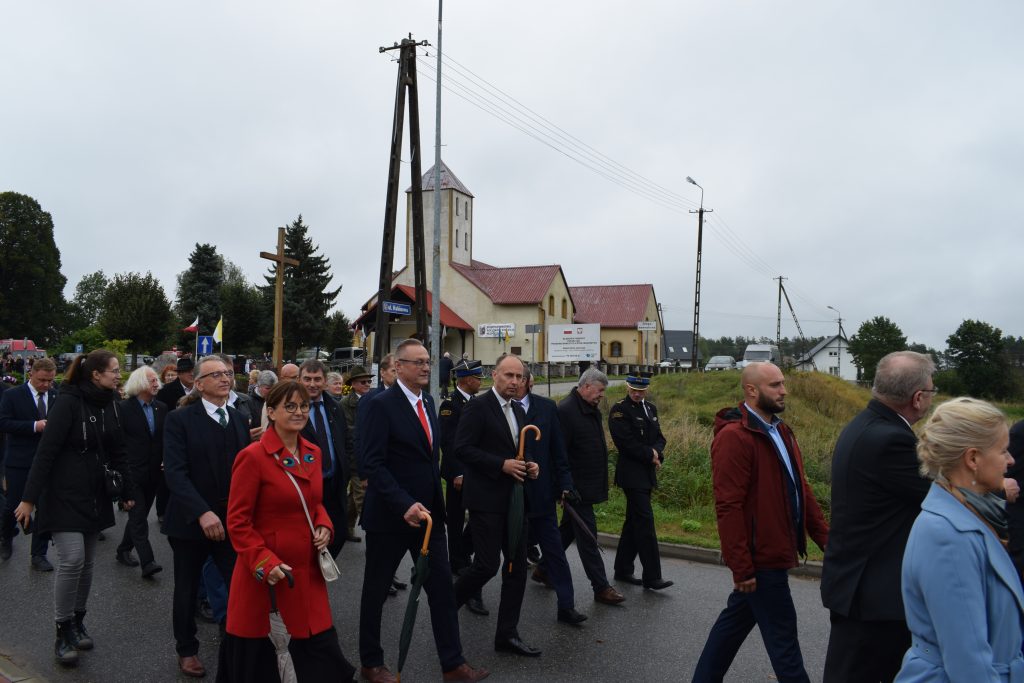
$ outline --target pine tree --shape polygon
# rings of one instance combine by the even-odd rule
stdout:
[[[107,287],[99,320],[100,327],[108,339],[131,339],[129,347],[133,353],[158,353],[160,345],[166,340],[171,317],[171,308],[160,282],[151,274],[126,273],[116,275]]]
[[[178,275],[175,313],[178,319],[179,329],[191,323],[198,313],[200,323],[200,333],[211,334],[221,316],[220,288],[224,281],[224,262],[213,245],[197,243],[194,250],[189,257],[189,268]],[[186,349],[189,345],[186,339],[181,339]]]

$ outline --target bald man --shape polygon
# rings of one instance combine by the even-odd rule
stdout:
[[[280,381],[298,381],[299,379],[300,369],[298,365],[291,363],[286,363],[281,368],[279,375]]]
[[[788,570],[799,565],[799,556],[806,556],[806,535],[810,535],[819,547],[826,547],[828,527],[812,491],[806,481],[801,454],[792,430],[777,417],[785,408],[785,379],[781,370],[772,363],[752,363],[741,373],[741,386],[745,400],[736,407],[725,408],[716,415],[711,453],[714,495],[723,558],[733,575],[734,586],[724,609],[711,630],[693,676],[693,682],[722,681],[742,643],[756,623],[759,628],[777,680],[788,682],[808,682],[797,637],[796,614],[788,584]]]

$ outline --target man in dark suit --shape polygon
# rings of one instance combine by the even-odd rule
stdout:
[[[539,544],[545,558],[544,565],[535,567],[533,579],[552,587],[557,595],[557,620],[577,627],[588,618],[575,609],[572,576],[561,540],[556,511],[556,501],[578,500],[578,494],[574,489],[561,430],[557,407],[554,401],[531,393],[533,384],[532,373],[526,367],[523,382],[518,393],[518,399],[525,413],[526,423],[536,425],[541,433],[539,441],[530,433],[526,438],[524,458],[537,464],[540,470],[536,479],[529,479],[524,483],[529,534],[530,540]]]
[[[931,483],[919,474],[915,435],[910,426],[928,413],[936,390],[933,382],[934,364],[929,356],[908,351],[890,353],[878,363],[870,404],[841,432],[832,457],[832,510],[831,529],[825,551],[820,589],[824,606],[831,610],[831,628],[823,679],[827,682],[891,681],[900,669],[903,655],[912,644],[905,620],[901,588],[901,570],[905,544]]]
[[[198,363],[196,381],[197,397],[185,406],[168,414],[165,422],[164,439],[164,469],[170,496],[162,528],[172,548],[174,565],[173,625],[180,670],[186,675],[199,678],[205,675],[205,668],[198,657],[195,617],[197,596],[202,569],[207,556],[211,556],[225,581],[230,581],[236,556],[227,537],[225,522],[231,471],[236,454],[250,443],[248,423],[227,402],[234,374],[218,357],[206,357]]]
[[[156,400],[160,401],[170,410],[174,410],[182,398],[191,391],[194,385],[194,372],[195,368],[194,361],[190,358],[186,357],[177,359],[177,379],[161,388],[156,396]]]
[[[513,487],[528,478],[537,480],[540,470],[538,463],[516,460],[520,428],[526,425],[525,413],[516,398],[524,377],[524,363],[515,355],[502,355],[492,371],[493,388],[464,407],[456,435],[455,453],[464,466],[463,499],[469,512],[474,551],[473,563],[457,580],[455,588],[457,605],[462,606],[501,570],[502,582],[494,649],[529,656],[539,656],[541,651],[523,642],[517,630],[526,582],[526,514],[518,521],[510,519],[509,508]],[[509,523],[521,525],[518,547],[510,549],[508,537]]]
[[[463,408],[479,391],[483,376],[483,369],[480,361],[461,361],[455,371],[457,379],[455,389],[441,405],[439,415],[442,454],[441,473],[446,482],[446,519],[450,561],[453,575],[457,575],[468,568],[471,562],[472,550],[471,532],[466,520],[466,508],[463,501],[462,488],[464,477],[464,469],[455,452],[455,436]],[[488,617],[489,612],[483,604],[482,595],[478,593],[467,600],[466,607],[475,614]]]
[[[1010,430],[1008,451],[1015,461],[1007,470],[1006,494],[1007,502],[1006,511],[1009,530],[1009,541],[1007,549],[1018,572],[1024,575],[1024,501],[1019,496],[1024,480],[1024,419],[1014,424]]]
[[[614,562],[616,580],[658,591],[673,584],[662,577],[658,543],[651,499],[652,491],[657,485],[657,473],[663,463],[666,441],[661,430],[655,405],[645,399],[651,381],[645,376],[627,376],[627,396],[612,407],[609,416],[609,430],[618,453],[614,483],[622,489],[627,501],[625,518]],[[642,579],[634,576],[634,562],[638,555],[642,566]]]
[[[28,382],[4,392],[0,397],[0,432],[7,435],[6,451],[4,458],[4,477],[6,484],[6,501],[0,521],[0,559],[5,561],[12,556],[12,540],[16,530],[13,512],[22,499],[23,492],[36,451],[47,423],[46,417],[58,393],[52,387],[56,369],[54,361],[48,357],[37,360],[29,374]],[[45,572],[54,571],[46,556],[49,534],[33,534],[31,544],[31,568]]]
[[[323,455],[323,503],[336,531],[328,547],[333,557],[337,557],[348,537],[344,530],[347,524],[346,506],[349,459],[347,449],[348,437],[346,421],[340,411],[337,403],[326,391],[326,368],[320,360],[310,359],[300,365],[299,377],[310,396],[310,417],[302,432],[303,437],[319,446]]]
[[[125,384],[125,392],[128,398],[119,404],[120,421],[133,481],[142,494],[130,511],[121,542],[115,551],[118,563],[131,567],[140,566],[143,578],[148,578],[163,570],[157,562],[148,536],[148,516],[160,481],[163,477],[163,430],[168,407],[154,398],[159,388],[159,380],[155,371],[147,365],[134,370]],[[133,548],[137,550],[138,561],[130,555]]]
[[[368,402],[364,414],[358,418],[362,474],[368,479],[361,522],[365,532],[366,558],[360,608],[360,652],[362,678],[373,683],[390,683],[396,680],[384,664],[384,654],[380,641],[382,610],[392,578],[405,554],[418,558],[423,536],[421,526],[425,512],[435,518],[429,541],[429,574],[424,585],[428,598],[433,635],[445,681],[477,681],[489,675],[485,669],[473,669],[463,658],[457,611],[453,594],[444,522],[444,505],[438,461],[440,440],[432,398],[425,392],[430,376],[429,353],[418,340],[410,339],[401,343],[396,351],[398,380],[390,389],[363,400]]]

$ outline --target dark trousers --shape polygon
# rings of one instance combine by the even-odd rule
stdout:
[[[473,563],[459,578],[455,585],[456,604],[460,607],[472,597],[479,594],[483,586],[501,570],[502,580],[501,592],[497,619],[496,642],[519,636],[517,630],[526,583],[526,520],[524,516],[518,547],[513,554],[509,547],[507,525],[508,514],[482,512],[470,510],[470,523],[474,547]]]
[[[732,592],[724,609],[712,628],[698,662],[692,679],[694,683],[721,682],[743,642],[754,626],[758,626],[777,680],[784,683],[805,683],[810,681],[805,670],[797,635],[797,619],[788,583],[787,570],[764,570],[756,572],[756,590],[751,593]]]
[[[155,505],[158,518],[163,519],[170,496],[169,491],[166,484],[166,480],[161,469],[161,474],[158,479],[155,497]]]
[[[154,552],[149,541],[149,513],[155,499],[158,486],[158,479],[163,477],[154,477],[144,478],[139,475],[135,481],[142,494],[142,500],[135,500],[135,505],[128,512],[128,518],[121,541],[117,548],[117,552],[128,552],[134,548],[137,552],[140,564],[144,567],[155,560]]]
[[[903,657],[912,644],[911,635],[905,621],[866,621],[845,617],[833,611],[831,615],[831,629],[824,669],[823,683],[875,683],[892,681],[900,670]]]
[[[196,638],[196,629],[195,615],[199,585],[201,581],[202,569],[208,555],[212,557],[226,582],[230,582],[236,557],[229,540],[215,542],[207,539],[197,540],[168,537],[173,553],[174,581],[172,621],[177,653],[181,657],[197,655],[200,643]]]
[[[344,531],[347,527],[346,494],[339,495],[335,478],[343,476],[339,469],[334,476],[323,480],[323,504],[335,530],[332,540],[328,545],[328,549],[334,559],[336,558],[347,540],[347,535]]]
[[[563,513],[559,528],[563,549],[567,549],[575,539],[581,563],[595,593],[599,592],[609,585],[603,559],[596,541],[592,539],[584,532],[577,532],[574,522],[569,513]],[[584,503],[577,503],[573,508],[596,539],[597,529],[595,516],[592,504]]]
[[[470,528],[466,521],[466,511],[461,490],[456,490],[453,483],[449,480],[446,490],[446,523],[449,553],[452,573],[457,575],[470,565],[472,552],[472,540]]]
[[[404,534],[372,532],[368,531],[364,535],[366,546],[366,556],[360,606],[359,639],[361,666],[370,668],[384,665],[384,655],[380,640],[382,612],[392,580],[403,556],[410,555],[414,560],[420,556],[422,534]],[[429,573],[423,587],[427,594],[433,635],[442,671],[450,671],[465,662],[462,651],[458,619],[447,552],[447,542],[443,528],[439,525],[433,529],[428,548]]]
[[[572,580],[571,571],[565,554],[557,524],[557,516],[553,508],[548,514],[530,517],[529,521],[530,541],[538,544],[543,554],[545,571],[556,592],[558,609],[570,609],[574,607],[574,590]]]
[[[627,501],[625,517],[614,563],[615,575],[632,575],[634,571],[634,561],[638,556],[643,569],[642,578],[645,583],[662,579],[659,549],[651,500],[651,489],[623,489]]]
[[[6,503],[2,511],[2,519],[0,519],[0,538],[10,541],[16,533],[16,521],[14,517],[14,509],[20,504],[28,477],[29,469],[6,466],[4,473],[7,487],[6,492]],[[45,556],[47,552],[47,547],[51,538],[49,533],[32,533],[31,546],[30,552],[32,556]]]

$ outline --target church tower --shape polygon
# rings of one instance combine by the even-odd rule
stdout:
[[[440,256],[442,265],[442,293],[445,289],[450,262],[470,267],[472,260],[473,235],[472,225],[474,196],[442,161],[441,166],[441,222]],[[423,196],[424,234],[428,289],[431,281],[430,271],[432,259],[434,216],[434,170],[432,166],[422,177]],[[411,187],[407,191],[406,241],[406,266],[411,269],[413,261],[412,230],[412,195]]]

